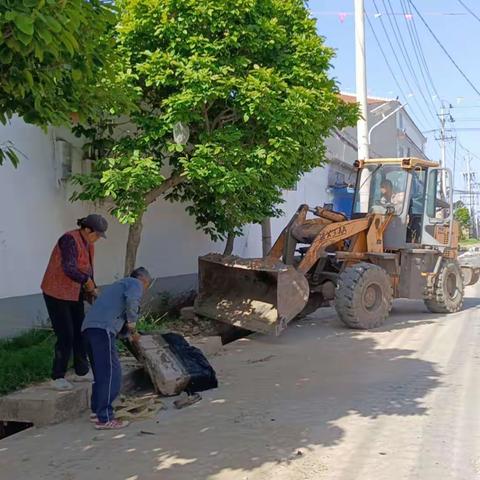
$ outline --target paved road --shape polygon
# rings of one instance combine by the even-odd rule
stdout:
[[[426,313],[421,302],[396,302],[393,314],[385,327],[374,332],[355,332],[342,328],[330,310],[324,310],[288,329],[280,338],[256,337],[233,344],[214,362],[219,374],[221,387],[205,394],[201,403],[181,411],[167,410],[153,420],[137,423],[122,433],[98,433],[83,419],[47,429],[28,431],[0,442],[0,479],[98,480],[187,480],[196,479],[227,480],[298,480],[472,480],[480,477],[480,289],[468,288],[464,311],[457,314],[439,317]]]

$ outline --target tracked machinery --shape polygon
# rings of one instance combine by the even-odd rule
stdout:
[[[194,306],[197,314],[253,331],[278,335],[292,319],[333,303],[340,318],[350,328],[368,329],[380,326],[390,314],[393,298],[422,299],[429,311],[437,313],[454,313],[462,308],[465,285],[478,281],[479,271],[470,265],[460,265],[457,258],[459,227],[453,217],[451,172],[434,162],[416,158],[384,158],[356,162],[357,178],[351,219],[347,219],[344,214],[323,208],[301,205],[282,232],[265,258],[251,259],[211,254],[199,258],[199,292]]]

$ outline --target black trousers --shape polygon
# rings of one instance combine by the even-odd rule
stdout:
[[[81,333],[81,327],[85,316],[83,299],[76,301],[71,301],[61,300],[44,294],[44,298],[53,329],[57,338],[55,349],[52,372],[52,379],[64,378],[73,351],[73,361],[75,373],[82,376],[88,373],[89,367],[83,335]]]

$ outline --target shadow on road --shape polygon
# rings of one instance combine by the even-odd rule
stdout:
[[[220,375],[222,386],[217,392],[212,392],[197,409],[170,418],[164,429],[171,432],[165,440],[158,437],[163,434],[142,441],[142,448],[148,448],[151,454],[143,457],[153,471],[161,472],[162,479],[197,479],[216,478],[221,473],[229,472],[231,478],[248,478],[248,473],[261,467],[293,463],[299,458],[298,451],[303,452],[316,447],[337,445],[342,441],[345,433],[340,424],[345,417],[357,416],[375,419],[380,416],[406,416],[425,415],[424,397],[440,384],[440,375],[433,363],[410,357],[415,351],[399,348],[380,347],[376,340],[350,330],[337,329],[332,333],[332,327],[321,320],[307,319],[289,328],[283,336],[276,338],[257,336],[239,343],[235,356],[226,359]],[[135,468],[132,464],[128,471],[135,475]],[[155,477],[140,475],[138,479]]]
[[[391,323],[380,332],[382,342],[375,338],[375,332],[357,332],[341,327],[334,316],[321,313],[291,325],[283,335],[278,338],[256,335],[230,345],[226,354],[214,360],[220,382],[220,388],[203,394],[203,401],[180,412],[170,409],[153,420],[135,423],[122,432],[98,433],[83,425],[80,433],[75,433],[73,424],[43,430],[40,438],[13,438],[5,445],[16,457],[28,456],[29,462],[19,462],[12,472],[17,480],[32,478],[94,480],[102,478],[179,480],[192,479],[249,478],[253,471],[261,479],[273,466],[290,464],[294,469],[306,451],[341,444],[345,435],[344,420],[358,417],[373,421],[381,416],[421,416],[427,413],[424,404],[425,396],[440,385],[440,374],[433,363],[413,357],[415,351],[399,347],[398,338],[392,330],[430,322],[420,310],[412,319],[412,313],[416,306],[403,307],[393,315]],[[11,466],[7,458],[0,456],[0,470]]]

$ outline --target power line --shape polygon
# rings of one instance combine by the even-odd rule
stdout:
[[[366,16],[369,26],[373,34],[380,51],[389,70],[392,76],[393,80],[394,80],[401,95],[406,99],[408,98],[403,91],[397,78],[393,70],[386,54],[380,42],[376,32],[369,17],[370,16]]]
[[[414,92],[403,69],[389,35],[385,25],[381,16],[380,15],[379,19],[386,38],[401,74],[410,92]],[[415,102],[417,106],[418,110],[422,115],[428,125],[430,121],[427,117],[417,98],[412,94]],[[381,13],[377,5],[375,0],[373,0],[374,7],[377,11],[377,13],[381,15]],[[369,21],[370,25],[373,31],[373,24]]]
[[[404,42],[403,38],[396,16],[388,16],[388,19],[397,43],[400,48],[400,51],[404,61],[412,77],[420,95],[425,104],[426,107],[430,114],[436,121],[435,104],[432,109],[424,94],[423,89],[407,52],[407,48]],[[389,8],[388,10],[384,0],[382,2],[384,9],[387,13],[394,13],[392,5],[390,0],[387,0]],[[428,92],[428,86],[427,88],[427,94],[431,102],[431,97]],[[416,49],[414,47],[415,54],[417,55]]]
[[[462,0],[458,0],[458,1],[465,9],[468,12],[478,21],[480,22],[480,18],[479,16],[475,14],[475,12],[468,7]]]
[[[411,29],[413,37],[414,38],[416,47],[414,45],[414,50],[418,51],[418,53],[422,61],[426,74],[428,78],[433,91],[438,99],[440,100],[441,96],[438,91],[433,80],[424,52],[423,48],[422,43],[419,36],[414,16],[411,17],[411,20],[408,20],[407,15],[410,12],[407,12],[407,5],[406,0],[401,0],[404,12],[405,12],[405,19],[407,26]]]
[[[480,91],[471,81],[468,77],[458,65],[432,30],[422,15],[419,11],[414,4],[412,0],[408,0],[411,6],[412,6],[423,23],[435,40],[440,47],[450,60],[452,63],[463,77],[465,79],[478,95],[480,95]]]
[[[459,140],[458,142],[458,146],[467,153],[474,157],[475,158],[479,160],[480,160],[480,156],[474,153],[463,145]]]

